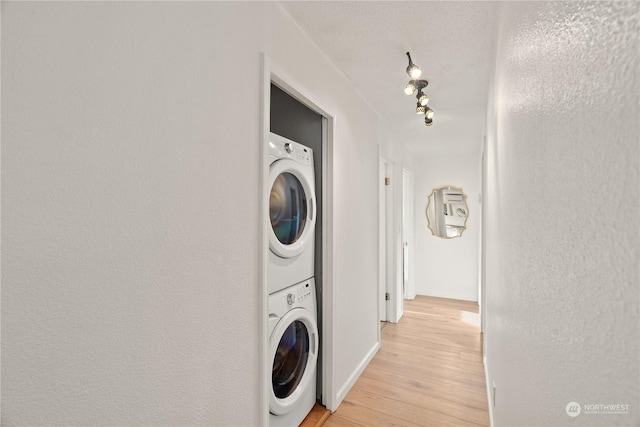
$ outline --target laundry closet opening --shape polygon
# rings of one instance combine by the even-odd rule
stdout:
[[[313,150],[313,160],[315,184],[316,211],[314,259],[314,271],[317,307],[317,324],[320,337],[322,337],[323,311],[322,297],[323,289],[323,191],[323,131],[325,118],[309,108],[277,86],[272,83],[270,93],[270,132],[299,143]],[[318,352],[316,397],[320,401],[322,392],[323,364],[322,351]],[[322,344],[322,338],[318,341]]]

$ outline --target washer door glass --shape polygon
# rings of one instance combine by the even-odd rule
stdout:
[[[269,206],[271,225],[276,237],[282,244],[289,245],[295,243],[303,233],[307,217],[307,198],[303,186],[296,176],[289,172],[283,172],[277,176],[271,188]]]
[[[283,334],[280,340],[274,357],[272,369],[272,384],[274,393],[277,398],[283,399],[289,396],[295,391],[303,376],[309,357],[310,344],[309,335],[307,328],[303,322],[296,320],[289,325]]]

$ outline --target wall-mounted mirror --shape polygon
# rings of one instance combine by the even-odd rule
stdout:
[[[466,202],[466,196],[461,188],[447,186],[434,189],[428,199],[428,203],[426,212],[429,228],[434,235],[443,238],[449,238],[460,237],[465,229],[469,211]]]

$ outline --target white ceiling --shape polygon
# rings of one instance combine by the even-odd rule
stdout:
[[[323,52],[354,85],[358,91],[387,123],[396,136],[413,151],[428,151],[445,149],[458,152],[479,151],[483,140],[489,78],[495,58],[494,50],[498,5],[494,2],[368,1],[292,1],[281,3],[284,8]],[[412,61],[423,70],[422,78],[430,81],[426,91],[430,99],[429,105],[435,112],[433,127],[424,126],[424,116],[415,115],[416,99],[405,95],[403,90],[409,78],[405,71],[408,64],[406,51],[411,51]]]

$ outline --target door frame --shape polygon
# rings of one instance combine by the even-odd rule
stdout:
[[[268,425],[269,415],[269,388],[271,384],[271,371],[270,362],[267,357],[269,348],[268,325],[268,288],[267,277],[269,242],[269,190],[268,186],[269,170],[269,156],[267,148],[270,131],[270,119],[271,83],[275,84],[305,106],[323,116],[322,136],[323,152],[323,181],[321,185],[323,196],[323,244],[322,265],[323,269],[322,292],[322,305],[323,309],[321,346],[322,372],[322,403],[333,412],[336,408],[337,392],[333,366],[334,355],[335,317],[335,278],[336,252],[334,248],[334,205],[333,152],[336,122],[336,116],[314,99],[310,91],[285,69],[263,52],[262,57],[261,114],[261,134],[259,146],[260,160],[260,218],[260,277],[258,290],[260,310],[258,310],[259,340],[259,347],[263,356],[259,358],[259,384],[260,390],[259,419],[261,425]]]
[[[415,228],[414,221],[414,205],[415,201],[413,175],[413,171],[403,164],[402,171],[402,231],[403,257],[403,283],[405,284],[403,298],[412,300],[416,297],[414,275],[414,257],[415,251],[414,232]],[[404,283],[404,262],[407,261],[408,276],[408,280]],[[408,244],[408,259],[405,261],[404,248],[404,244]]]
[[[385,174],[390,180],[390,184],[386,190],[385,201],[379,200],[379,205],[385,202],[385,243],[386,253],[384,259],[386,260],[385,271],[387,279],[386,290],[389,294],[390,298],[386,305],[386,319],[393,323],[397,323],[403,314],[402,271],[401,267],[402,257],[402,250],[400,242],[402,238],[400,229],[401,225],[401,188],[402,176],[400,169],[393,160],[379,153],[379,161],[385,164]],[[380,222],[383,218],[379,218],[379,235],[383,228]],[[379,266],[379,281],[382,273],[382,266]],[[382,236],[378,235],[378,241],[381,242]],[[382,255],[378,258],[382,260]],[[378,318],[382,318],[379,313]]]
[[[484,136],[482,151],[480,161],[481,185],[481,193],[480,198],[481,206],[480,213],[481,217],[480,224],[479,259],[479,306],[481,326],[481,331],[483,335],[483,357],[486,356],[486,270],[486,236],[487,206],[485,198],[487,193],[487,167],[488,163],[487,142],[487,135]]]
[[[379,191],[379,216],[378,220],[379,224],[379,234],[378,238],[379,246],[379,266],[378,270],[379,282],[379,293],[378,291],[379,302],[378,306],[379,312],[378,318],[385,321],[390,321],[394,318],[393,311],[394,292],[392,284],[394,271],[391,253],[391,249],[393,242],[393,187],[385,182],[388,177],[393,183],[393,162],[389,159],[382,155],[379,155],[379,175],[379,185],[384,186],[383,190]],[[385,300],[387,292],[389,295],[389,300]],[[381,339],[379,335],[378,339],[379,343]]]
[[[379,321],[389,321],[389,310],[387,301],[381,295],[389,291],[387,280],[387,233],[388,226],[387,215],[387,206],[388,202],[387,189],[385,185],[385,178],[387,175],[387,164],[381,156],[379,159],[378,176],[378,253],[378,317]],[[380,336],[377,341],[380,342]]]

